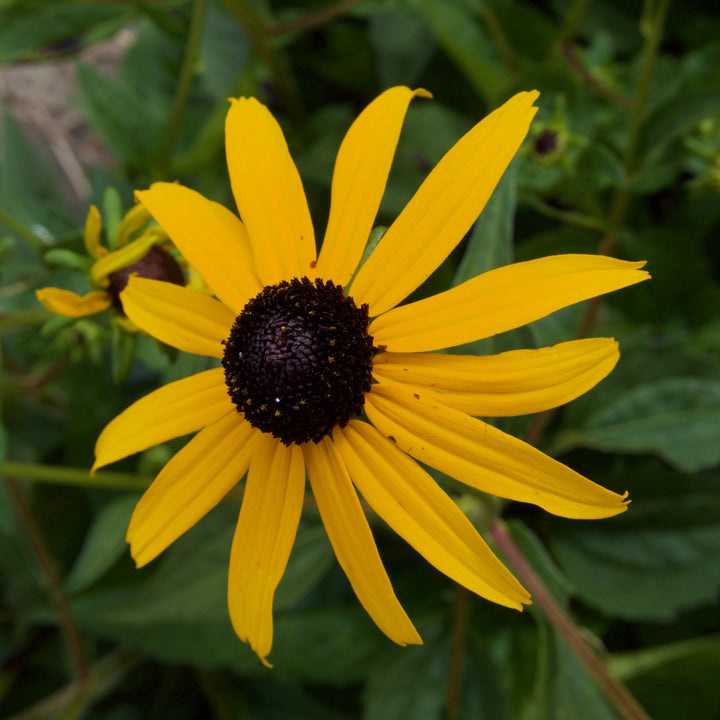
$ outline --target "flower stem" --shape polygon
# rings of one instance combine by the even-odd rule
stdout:
[[[95,477],[91,477],[87,468],[77,468],[58,466],[53,466],[6,461],[2,466],[4,474],[17,478],[53,484],[94,487],[109,489],[146,490],[153,478],[126,473],[108,472],[98,472]]]
[[[31,510],[22,493],[13,479],[6,475],[5,482],[11,501],[15,508],[18,517],[47,581],[50,598],[57,611],[62,632],[71,662],[76,682],[81,686],[86,683],[88,676],[88,666],[81,636],[66,596],[63,590],[61,580]]]
[[[611,704],[625,720],[650,720],[650,718],[624,685],[610,673],[601,659],[582,637],[578,628],[563,607],[557,602],[516,544],[502,521],[497,520],[490,531],[491,536],[530,593],[547,620],[562,637]]]
[[[445,699],[445,715],[449,720],[453,720],[459,715],[463,684],[463,673],[469,617],[469,591],[460,585],[456,585],[455,600],[453,611],[453,621],[450,642],[450,652]]]
[[[168,178],[172,159],[180,133],[195,72],[201,39],[207,0],[195,0],[193,4],[186,45],[175,94],[170,122],[165,137],[165,141],[159,161],[158,168],[158,179],[164,180]]]

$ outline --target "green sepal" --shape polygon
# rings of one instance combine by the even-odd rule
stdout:
[[[73,251],[61,248],[54,248],[45,253],[44,258],[47,264],[76,270],[85,274],[89,272],[93,259],[85,255],[81,255]]]

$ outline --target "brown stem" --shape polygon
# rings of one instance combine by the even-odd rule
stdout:
[[[562,47],[562,51],[569,65],[580,77],[591,88],[599,95],[615,105],[625,110],[632,110],[632,102],[626,97],[616,92],[611,88],[599,80],[585,65],[580,58],[572,45],[565,43]]]
[[[294,21],[286,23],[273,24],[268,27],[269,34],[275,36],[280,36],[305,31],[325,24],[349,11],[354,7],[359,4],[360,0],[341,0],[340,2],[313,13]]]
[[[491,536],[533,598],[547,620],[564,639],[569,647],[588,672],[605,696],[626,720],[650,720],[650,718],[624,685],[610,673],[601,659],[582,637],[578,628],[564,608],[557,602],[516,544],[502,521],[498,520],[490,530]]]
[[[34,517],[22,493],[13,479],[6,476],[5,481],[11,499],[21,523],[48,583],[51,598],[59,617],[60,625],[72,666],[76,682],[81,685],[87,681],[88,675],[88,666],[80,633],[69,604],[62,587],[61,581]]]

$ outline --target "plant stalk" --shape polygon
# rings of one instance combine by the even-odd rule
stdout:
[[[651,720],[644,710],[621,682],[611,674],[604,663],[597,654],[582,637],[578,628],[564,608],[556,601],[540,577],[532,567],[516,544],[502,521],[497,520],[490,530],[490,534],[497,546],[508,560],[518,577],[532,595],[534,601],[547,620],[561,636],[611,704],[625,720]]]

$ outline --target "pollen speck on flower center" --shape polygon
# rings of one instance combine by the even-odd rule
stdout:
[[[304,278],[269,286],[248,302],[236,320],[226,343],[223,361],[226,382],[232,401],[253,426],[278,438],[286,445],[320,441],[335,426],[342,426],[362,411],[365,393],[370,390],[372,359],[376,351],[368,332],[368,310],[366,305],[359,307],[333,282]]]

